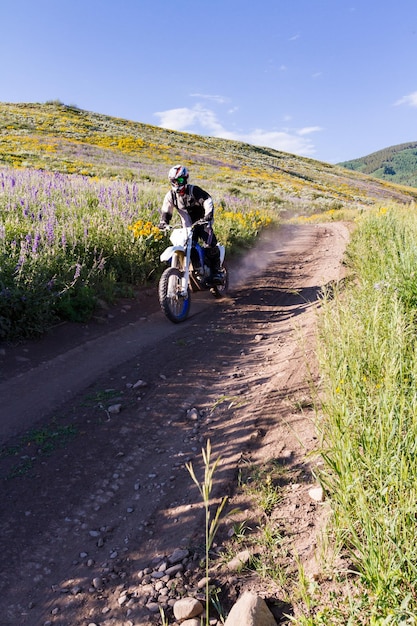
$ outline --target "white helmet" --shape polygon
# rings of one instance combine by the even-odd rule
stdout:
[[[173,166],[169,171],[168,176],[172,186],[175,191],[181,194],[185,192],[188,181],[189,174],[187,168],[179,164],[180,165]]]

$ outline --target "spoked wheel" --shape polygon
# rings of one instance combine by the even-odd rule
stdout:
[[[228,291],[229,286],[229,282],[227,268],[223,263],[222,267],[222,271],[224,278],[224,280],[222,284],[217,284],[212,286],[210,290],[213,295],[217,298],[221,298],[225,296]]]
[[[190,309],[190,290],[187,286],[187,296],[182,295],[182,282],[183,272],[176,268],[168,267],[163,273],[160,279],[158,292],[159,300],[162,310],[168,319],[175,323],[183,322],[187,317]]]

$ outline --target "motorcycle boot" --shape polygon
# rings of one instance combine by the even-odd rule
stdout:
[[[210,268],[211,273],[209,278],[209,282],[213,284],[222,284],[224,279],[220,261],[220,251],[218,247],[214,246],[215,247],[206,248],[205,251],[207,261]]]

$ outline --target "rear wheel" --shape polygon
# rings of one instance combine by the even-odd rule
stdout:
[[[221,298],[225,296],[228,291],[229,285],[227,267],[223,264],[221,269],[224,277],[222,284],[215,284],[210,290],[213,295],[217,298]]]
[[[160,279],[158,291],[159,301],[163,312],[170,321],[177,323],[184,321],[187,317],[190,309],[190,290],[187,286],[187,296],[182,295],[182,284],[183,272],[176,268],[168,267],[163,273]]]

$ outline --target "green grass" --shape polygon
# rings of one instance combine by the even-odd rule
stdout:
[[[288,574],[282,564],[282,558],[286,550],[284,536],[276,521],[271,518],[274,511],[278,510],[283,494],[282,480],[285,474],[285,470],[276,460],[272,459],[260,466],[251,463],[243,465],[240,469],[238,477],[238,490],[250,498],[251,504],[259,517],[259,522],[255,524],[244,519],[233,523],[233,534],[229,551],[240,550],[245,547],[254,552],[248,565],[241,566],[256,572],[261,578],[272,581],[283,589],[288,583]],[[232,513],[241,515],[240,510]],[[233,514],[229,515],[233,521]]]
[[[417,577],[417,393],[416,278],[417,262],[417,216],[415,210],[405,211],[395,207],[368,215],[358,226],[348,250],[348,263],[355,277],[343,293],[332,294],[332,300],[325,301],[321,320],[319,357],[324,380],[323,416],[319,423],[322,440],[322,457],[326,465],[319,477],[334,509],[334,530],[337,544],[348,553],[358,573],[358,583],[364,586],[371,599],[364,623],[392,624],[417,623],[417,598],[414,590]]]

